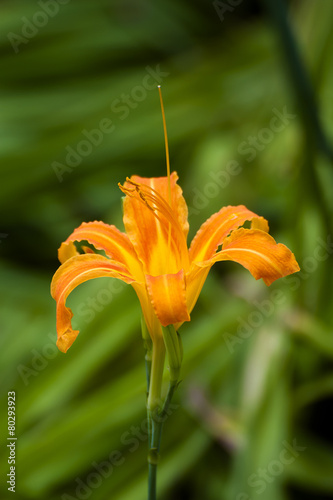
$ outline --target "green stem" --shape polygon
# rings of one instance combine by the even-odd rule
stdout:
[[[149,390],[147,404],[148,426],[148,442],[149,446],[148,459],[149,466],[148,489],[148,500],[156,500],[156,484],[157,468],[159,461],[159,454],[163,424],[168,416],[168,409],[174,392],[178,384],[182,357],[182,350],[181,341],[177,333],[172,326],[166,328],[162,328],[163,336],[157,336],[153,341]],[[170,380],[167,394],[163,403],[161,396],[164,366],[166,351],[168,356],[170,375]]]
[[[156,486],[157,466],[159,462],[159,453],[163,426],[168,414],[168,408],[174,392],[178,384],[173,382],[169,384],[168,392],[162,408],[156,410],[150,415],[151,419],[151,432],[149,436],[149,440],[150,446],[148,456],[149,471],[148,482],[148,500],[156,500]]]
[[[152,341],[149,333],[143,316],[142,315],[141,322],[141,328],[145,351],[146,352],[145,357],[146,376],[147,384],[147,396],[148,398],[150,383],[150,378],[152,359]]]
[[[157,465],[149,463],[148,465],[149,467],[148,491],[148,500],[156,500],[156,485],[157,469]]]
[[[152,361],[151,357],[151,353],[147,351],[145,357],[146,376],[147,386],[147,397],[149,393],[150,383],[150,377]]]
[[[166,417],[169,406],[169,405],[173,396],[174,392],[178,385],[178,381],[172,381],[174,382],[170,382],[168,389],[167,395],[163,406],[161,416],[162,414],[163,422]]]
[[[149,412],[153,412],[159,409],[161,404],[161,393],[163,376],[165,357],[165,348],[163,338],[158,337],[153,341],[152,356],[150,379],[150,384],[148,397],[147,406]]]
[[[156,500],[156,479],[162,428],[162,422],[160,418],[160,414],[162,409],[161,404],[161,395],[165,357],[165,349],[164,342],[162,337],[157,337],[153,343],[151,368],[149,390],[147,404],[148,428],[148,443],[149,447],[148,458],[149,467],[148,488],[148,500]]]
[[[151,426],[150,446],[148,454],[148,465],[149,469],[148,482],[148,500],[156,500],[156,484],[157,468],[159,461],[159,454],[163,422],[160,419],[156,420],[157,415],[152,415]]]

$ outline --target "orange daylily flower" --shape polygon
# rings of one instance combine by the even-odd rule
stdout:
[[[240,263],[257,279],[262,278],[267,285],[280,278],[300,270],[292,252],[284,244],[277,244],[269,234],[268,222],[243,206],[228,206],[211,216],[200,228],[188,249],[187,244],[188,225],[187,216],[187,206],[177,182],[178,177],[175,172],[169,177],[152,178],[130,177],[120,189],[125,193],[124,204],[124,224],[126,233],[121,232],[114,226],[99,222],[82,223],[59,248],[60,267],[54,275],[51,286],[51,293],[57,304],[57,318],[58,348],[65,353],[80,332],[72,330],[71,319],[74,313],[65,305],[68,294],[79,284],[94,278],[107,276],[120,279],[133,287],[139,299],[148,330],[153,340],[162,333],[161,326],[173,325],[177,329],[186,321],[190,321],[190,315],[211,267],[217,261],[230,260]],[[104,250],[106,256],[95,253],[89,248],[82,247],[85,253],[79,254],[73,241],[87,241],[97,250]],[[240,227],[247,221],[251,221],[251,229]]]

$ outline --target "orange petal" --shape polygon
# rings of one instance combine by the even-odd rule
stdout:
[[[173,172],[170,177],[171,199],[171,207],[176,219],[181,227],[186,240],[189,231],[188,216],[188,210],[186,202],[182,194],[182,190],[176,182],[179,178],[176,172]],[[139,177],[134,175],[129,179],[136,183],[145,185],[153,189],[165,200],[169,203],[169,194],[168,177],[148,178]]]
[[[104,250],[107,256],[126,266],[131,273],[138,280],[143,281],[144,277],[142,271],[142,267],[137,257],[134,249],[127,235],[118,230],[115,226],[106,224],[102,222],[96,221],[95,222],[83,223],[77,228],[74,231],[61,246],[58,253],[60,262],[65,262],[69,256],[75,255],[72,248],[76,246],[71,242],[86,240],[98,250]]]
[[[146,285],[142,283],[135,282],[131,283],[139,299],[142,311],[145,321],[147,327],[151,337],[154,342],[155,336],[162,337],[163,333],[162,332],[161,325],[156,315],[149,296],[147,292]]]
[[[176,274],[169,274],[154,276],[146,275],[146,283],[149,296],[157,317],[162,325],[165,326],[185,321],[190,321],[190,317],[187,309],[184,273],[182,269]]]
[[[120,279],[127,283],[133,283],[133,278],[125,267],[119,263],[102,256],[94,254],[82,254],[71,258],[61,265],[54,275],[51,285],[51,294],[57,303],[57,336],[58,334],[57,346],[62,352],[66,352],[76,338],[79,332],[78,330],[73,330],[71,324],[71,319],[73,315],[71,309],[65,306],[66,300],[70,292],[78,285],[88,280],[100,277],[112,277]]]
[[[209,266],[201,267],[196,264],[193,264],[189,272],[186,276],[186,285],[187,307],[190,314],[196,303],[206,279],[210,269],[213,263]]]
[[[257,279],[262,278],[267,286],[277,279],[299,271],[300,269],[292,252],[284,244],[277,244],[273,238],[267,233],[263,231],[254,229],[252,230],[240,228],[242,229],[233,231],[229,237],[225,239],[222,249],[211,260],[207,262],[207,265],[218,261],[229,260],[237,262],[244,266]]]
[[[190,262],[199,262],[204,261],[213,257],[219,245],[221,245],[230,232],[238,228],[248,220],[252,220],[253,227],[268,232],[268,224],[265,219],[252,212],[242,205],[238,206],[228,206],[223,208],[218,212],[212,215],[201,227],[192,241],[189,252]]]
[[[145,273],[150,275],[175,274],[182,268],[187,269],[189,265],[186,238],[188,229],[187,216],[187,208],[180,187],[176,184],[177,176],[174,172],[170,178],[171,186],[171,207],[168,201],[168,178],[142,178],[135,176],[127,180],[125,184],[120,187],[126,195],[124,202],[124,223],[126,231],[144,268]]]

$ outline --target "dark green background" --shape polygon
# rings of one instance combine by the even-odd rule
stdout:
[[[83,221],[102,220],[122,228],[120,183],[129,175],[161,176],[166,174],[162,123],[158,93],[147,73],[160,69],[167,121],[172,169],[177,171],[190,211],[190,238],[205,219],[225,205],[243,204],[269,220],[273,237],[291,247],[302,269],[298,275],[276,282],[269,288],[253,279],[247,271],[232,262],[214,266],[189,323],[181,329],[184,346],[183,380],[175,396],[173,411],[165,425],[158,482],[159,499],[257,500],[326,499],[333,497],[333,436],[332,431],[333,349],[331,301],[332,263],[332,204],[333,64],[333,2],[308,0],[290,2],[285,13],[283,1],[234,1],[217,2],[77,0],[53,4],[52,14],[45,14],[45,2],[11,0],[0,2],[1,141],[0,228],[1,483],[1,498],[15,498],[7,489],[7,392],[17,391],[16,499],[21,500],[88,498],[95,500],[140,500],[146,497],[145,381],[144,354],[140,333],[140,309],[134,290],[111,279],[89,281],[73,292],[68,302],[74,312],[73,325],[81,330],[78,339],[66,355],[56,351],[55,304],[49,294],[50,279],[58,266],[57,247]],[[84,148],[81,141],[107,119],[113,122],[113,131],[95,137],[96,144],[59,178],[54,166],[65,165],[67,152]],[[279,131],[272,131],[273,117],[284,112]],[[298,444],[294,455],[286,451],[294,443]],[[101,462],[109,462],[97,475]],[[251,153],[248,142],[257,141]]]

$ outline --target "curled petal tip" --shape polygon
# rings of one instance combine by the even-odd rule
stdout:
[[[67,330],[67,331],[60,335],[56,343],[56,344],[58,348],[61,352],[66,353],[67,351],[71,346],[75,340],[79,333],[79,331],[77,330]]]
[[[79,253],[76,248],[73,242],[71,241],[69,242],[63,242],[60,247],[58,251],[58,258],[61,263],[62,264],[69,259],[74,256],[79,255]]]
[[[255,279],[262,278],[266,285],[270,285],[276,280],[299,271],[299,267],[294,255],[285,245],[276,243],[272,236],[264,231],[256,229],[246,229],[242,228],[235,231],[225,240],[221,251],[216,254],[214,261],[223,260],[231,260],[239,263],[251,272]]]

